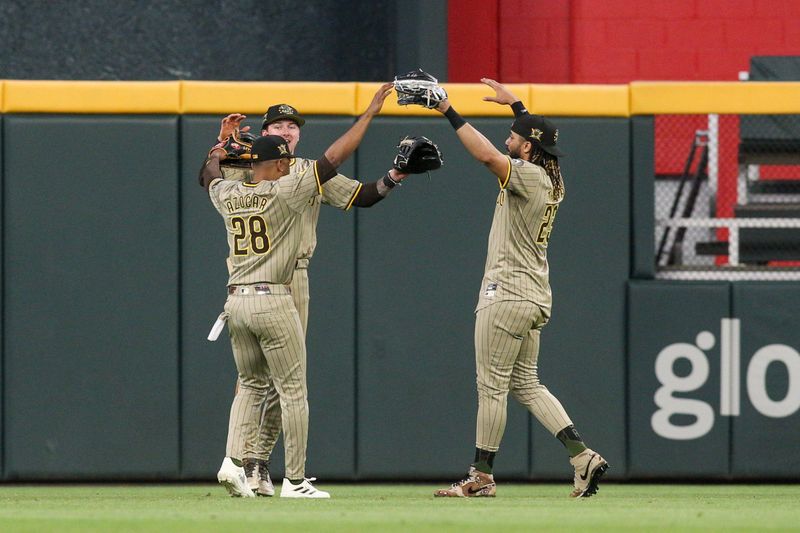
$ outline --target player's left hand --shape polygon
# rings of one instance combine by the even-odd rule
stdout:
[[[223,142],[231,136],[236,131],[243,133],[250,131],[250,126],[246,126],[240,129],[240,124],[246,117],[246,115],[237,113],[233,113],[222,119],[220,130],[217,140]]]
[[[373,116],[380,113],[383,104],[388,95],[391,94],[393,87],[393,83],[389,82],[381,85],[381,86],[375,94],[365,113]]]
[[[398,183],[400,182],[408,176],[411,174],[407,173],[401,172],[393,168],[391,169],[390,169],[388,173],[391,179],[396,182]]]

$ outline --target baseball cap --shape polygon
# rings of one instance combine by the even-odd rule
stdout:
[[[290,152],[288,144],[282,137],[275,135],[259,136],[253,143],[251,154],[251,160],[254,162],[268,161],[286,158],[294,158],[295,156]]]
[[[292,120],[298,124],[298,126],[303,126],[305,122],[296,109],[290,105],[286,104],[277,104],[269,107],[263,118],[262,126],[262,130],[272,123],[279,120],[286,119]]]
[[[538,145],[541,149],[550,154],[558,157],[567,155],[556,146],[558,138],[558,130],[555,125],[551,121],[540,115],[531,114],[527,114],[517,117],[511,127],[511,131],[517,133],[528,141]]]

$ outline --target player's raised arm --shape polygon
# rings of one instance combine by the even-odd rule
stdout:
[[[208,154],[199,173],[198,179],[201,186],[208,190],[210,185],[214,180],[223,178],[222,172],[220,168],[220,162],[226,158],[226,152],[221,146],[222,142],[220,144],[212,148]]]
[[[496,177],[506,179],[510,166],[510,159],[502,153],[482,134],[463,119],[450,104],[448,99],[444,99],[436,108],[448,119],[455,130],[461,142],[474,158],[486,165]]]
[[[353,152],[358,146],[362,140],[367,129],[372,119],[379,113],[386,98],[391,92],[393,87],[393,83],[384,83],[375,94],[370,104],[366,110],[348,131],[333,143],[325,152],[324,156],[335,169],[342,164]]]

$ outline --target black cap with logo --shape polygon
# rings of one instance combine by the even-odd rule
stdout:
[[[558,130],[552,122],[540,115],[530,114],[525,114],[516,118],[511,127],[511,131],[515,132],[530,142],[538,145],[541,149],[550,154],[557,157],[567,155],[556,146],[558,139]]]
[[[293,106],[286,104],[277,104],[268,108],[268,109],[263,118],[262,127],[263,131],[268,125],[279,120],[288,119],[294,121],[300,126],[304,125],[305,121]]]
[[[259,136],[253,143],[251,154],[251,161],[256,162],[275,160],[286,158],[294,158],[295,156],[290,152],[288,144],[282,137],[275,135]]]

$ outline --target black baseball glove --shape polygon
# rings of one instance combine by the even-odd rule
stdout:
[[[220,162],[220,166],[243,167],[249,167],[251,162],[251,156],[252,146],[257,136],[247,132],[239,132],[237,129],[233,134],[223,141],[215,145],[210,152],[217,149],[224,149],[227,158]]]
[[[393,83],[397,94],[397,100],[399,105],[405,105],[416,104],[431,109],[436,108],[439,103],[448,97],[445,90],[439,86],[436,78],[420,69],[402,75],[396,76]]]
[[[429,139],[423,136],[406,136],[398,143],[398,153],[393,162],[393,168],[400,172],[405,173],[418,174],[427,172],[440,168],[443,164],[443,158],[438,146]]]

